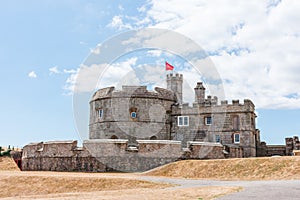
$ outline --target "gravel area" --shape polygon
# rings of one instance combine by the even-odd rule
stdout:
[[[157,177],[141,176],[140,178],[143,180],[147,180],[155,182],[161,182],[168,183],[177,184],[178,186],[171,188],[167,188],[169,189],[184,188],[188,188],[208,186],[239,186],[243,188],[240,192],[234,193],[218,198],[222,200],[251,199],[287,199],[291,200],[295,199],[300,199],[300,180],[279,180],[257,181],[226,181],[204,180],[183,179],[173,178]]]

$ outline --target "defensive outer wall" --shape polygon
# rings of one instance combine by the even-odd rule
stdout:
[[[180,141],[164,140],[137,140],[138,147],[132,147],[128,145],[128,140],[120,139],[96,139],[83,142],[83,147],[77,147],[77,141],[60,141],[33,143],[27,145],[23,148],[22,167],[23,170],[44,171],[73,171],[96,172],[102,172],[115,171],[130,172],[145,171],[172,162],[185,159],[220,159],[228,157],[242,157],[243,153],[242,148],[234,147],[224,147],[223,145],[215,143],[197,142],[188,142],[187,148],[182,149],[182,145]]]

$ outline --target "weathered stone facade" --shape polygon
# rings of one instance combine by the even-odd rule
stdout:
[[[130,146],[128,140],[120,139],[96,139],[94,140],[89,140],[84,142],[81,148],[77,147],[77,141],[60,141],[33,143],[27,145],[23,148],[22,169],[24,170],[53,171],[75,171],[98,172],[118,171],[127,172],[145,171],[168,163],[183,159],[216,159],[225,158],[223,145],[214,143],[192,142],[189,143],[188,148],[182,149],[180,141],[166,140],[137,140],[138,148]],[[243,149],[234,147],[229,149],[230,152],[239,152],[239,155],[231,155],[235,157],[240,157]]]
[[[170,130],[170,124],[167,120],[168,116],[166,113],[171,111],[171,105],[177,100],[171,91],[161,88],[155,88],[155,92],[148,91],[146,86],[123,86],[122,91],[118,91],[113,87],[106,88],[98,90],[94,95],[90,104],[90,123],[89,127],[90,133],[90,139],[130,139],[149,139],[152,137],[159,140],[170,140],[169,134]],[[129,114],[136,113],[136,117],[134,118]]]
[[[239,101],[235,101],[231,104],[229,104],[225,101],[220,105],[213,103],[211,98],[207,98],[203,104],[195,103],[190,107],[186,104],[182,105],[182,107],[174,109],[172,113],[172,139],[181,140],[185,144],[189,141],[195,141],[218,142],[227,145],[233,144],[242,147],[244,150],[244,157],[251,157],[256,156],[256,152],[257,132],[255,126],[255,117],[256,117],[253,103],[249,100],[244,100],[244,104],[240,104]],[[178,116],[188,116],[189,120],[189,126],[178,126]],[[234,141],[234,135],[239,134],[239,141]],[[212,123],[207,124],[205,118],[210,117]]]
[[[206,96],[205,92],[205,88],[202,82],[197,83],[195,89],[195,101],[192,106],[182,103],[182,91],[183,75],[179,74],[168,74],[166,79],[167,83],[167,89],[159,88],[155,88],[155,92],[150,91],[144,86],[123,86],[122,91],[117,91],[112,87],[101,89],[95,93],[90,103],[90,139],[108,139],[112,138],[127,139],[134,145],[134,140],[139,139],[177,140],[182,142],[182,146],[186,148],[188,141],[215,142],[225,145],[235,145],[243,148],[243,157],[251,157],[256,156],[256,145],[260,142],[255,123],[255,107],[251,100],[246,99],[242,104],[237,100],[233,100],[231,105],[227,101],[223,101],[219,104],[217,97]],[[179,120],[186,120],[187,124],[180,124]],[[132,111],[137,115],[134,119],[131,115]],[[210,123],[206,122],[209,117]]]
[[[143,171],[182,159],[218,159],[256,156],[256,150],[260,142],[260,134],[255,125],[255,108],[251,100],[246,100],[242,103],[235,99],[231,104],[226,101],[219,102],[217,97],[206,96],[204,84],[198,81],[195,88],[195,101],[191,106],[182,102],[183,88],[183,76],[170,74],[166,77],[167,89],[156,87],[154,91],[148,91],[146,86],[123,86],[121,90],[117,90],[113,87],[104,88],[95,92],[90,102],[89,140],[83,141],[83,147],[77,147],[77,141],[64,141],[27,144],[23,149],[22,166],[23,170],[77,171],[90,171],[94,172],[115,171]]]

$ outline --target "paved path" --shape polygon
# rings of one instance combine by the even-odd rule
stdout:
[[[240,186],[244,188],[241,192],[235,193],[218,198],[218,199],[223,200],[258,199],[262,200],[277,199],[300,200],[300,180],[283,180],[275,181],[277,180],[265,181],[224,181],[202,180],[180,179],[173,178],[157,177],[141,176],[140,179],[152,181],[157,182],[162,182],[167,183],[178,184],[179,186],[168,189],[187,188],[206,186]]]

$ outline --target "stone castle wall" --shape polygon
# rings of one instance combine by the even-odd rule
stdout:
[[[34,143],[27,145],[23,148],[22,165],[22,170],[55,171],[74,171],[97,172],[117,171],[128,172],[132,172],[145,171],[172,162],[183,159],[202,159],[225,158],[224,153],[224,148],[221,144],[217,144],[196,142],[190,142],[188,145],[188,149],[182,150],[180,141],[162,140],[137,140],[138,146],[130,146],[128,140],[116,139],[115,140],[109,139],[99,140],[92,140],[84,141],[82,148],[77,147],[77,141],[63,141]],[[230,156],[239,157],[242,155],[240,148],[230,148]],[[236,153],[238,150],[239,154]]]
[[[108,139],[115,138],[130,139],[130,137],[138,139],[150,139],[152,136],[159,140],[166,140],[170,139],[169,133],[170,125],[168,122],[168,116],[166,113],[170,112],[171,106],[175,101],[175,96],[171,91],[161,88],[156,87],[155,92],[147,90],[146,86],[123,86],[121,91],[115,90],[113,87],[109,88],[105,88],[97,91],[90,102],[90,126],[89,124],[90,139]],[[136,112],[136,118],[132,118],[130,114],[132,112]],[[99,118],[99,110],[102,110],[103,116]]]
[[[285,145],[268,145],[264,142],[262,142],[258,145],[257,152],[257,156],[261,157],[264,156],[277,156],[275,155],[284,156],[288,156],[293,155],[293,151],[296,150],[300,150],[300,144],[298,136],[293,136],[295,137],[289,137],[285,138]]]
[[[181,108],[174,108],[172,115],[172,139],[183,141],[183,145],[189,141],[216,142],[216,135],[220,136],[221,143],[225,145],[234,144],[234,134],[240,134],[240,141],[237,145],[244,148],[244,157],[256,157],[256,141],[259,137],[256,130],[255,121],[256,116],[254,104],[249,100],[245,99],[243,104],[237,100],[233,100],[231,105],[226,101],[222,101],[219,106],[216,98],[209,97],[203,100],[203,103],[194,103],[192,107],[187,104],[183,104]],[[177,116],[189,116],[189,126],[178,126]],[[208,126],[205,122],[205,117],[212,117],[212,124]],[[234,118],[238,117],[238,126],[234,125]]]

